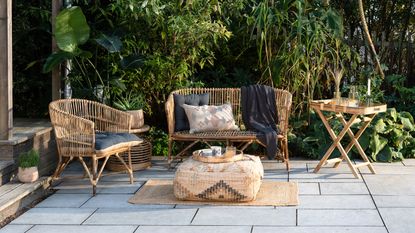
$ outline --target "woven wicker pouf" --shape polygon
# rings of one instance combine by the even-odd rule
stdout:
[[[221,163],[207,163],[195,160],[190,158],[181,164],[177,169],[174,180],[174,193],[176,197],[181,200],[210,201],[243,202],[251,201],[255,199],[260,187],[264,172],[262,164],[258,157],[244,154],[243,159],[235,162]]]

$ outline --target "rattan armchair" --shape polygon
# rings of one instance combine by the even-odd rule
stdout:
[[[130,177],[130,182],[133,183],[133,174],[131,160],[130,148],[141,143],[143,141],[136,137],[129,140],[118,140],[110,144],[103,147],[97,148],[96,140],[100,140],[108,134],[122,138],[121,136],[128,136],[131,134],[125,134],[131,130],[131,115],[125,112],[120,111],[97,102],[87,100],[75,99],[63,99],[54,101],[49,104],[49,112],[56,138],[59,159],[53,178],[57,179],[70,161],[77,158],[84,168],[93,187],[93,195],[95,195],[97,183],[110,156],[113,155],[117,157],[125,167]],[[128,152],[128,165],[118,153]],[[84,158],[89,158],[92,164],[91,169],[87,166]],[[98,166],[98,159],[105,159],[100,168]],[[96,137],[101,134],[100,138]]]

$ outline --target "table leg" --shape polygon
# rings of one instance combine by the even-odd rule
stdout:
[[[363,149],[358,141],[358,140],[363,133],[376,115],[377,114],[372,114],[367,117],[369,119],[364,121],[364,123],[355,136],[350,128],[349,130],[348,128],[348,134],[351,139],[351,141],[347,147],[346,148],[346,154],[352,149],[353,145],[356,147],[359,153],[365,162],[366,163],[363,164],[368,166],[372,174],[376,173],[374,168],[367,157]],[[339,118],[344,127],[347,123],[342,114],[341,116],[341,113]],[[334,167],[337,167],[340,163],[341,162],[337,162]]]
[[[350,128],[357,116],[358,115],[353,115],[349,121],[344,127],[342,131],[340,132],[338,136],[336,136],[327,119],[319,109],[315,109],[317,113],[321,119],[327,130],[333,140],[333,142],[317,166],[314,170],[316,174],[321,168],[327,161],[327,160],[336,147],[337,147],[342,155],[343,156],[345,156],[346,162],[347,160],[349,166],[352,171],[353,175],[357,178],[359,177],[356,170],[350,160],[347,156],[347,154],[344,149],[340,142],[342,138],[343,138]]]

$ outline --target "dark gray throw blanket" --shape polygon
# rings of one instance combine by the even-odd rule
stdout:
[[[269,159],[274,159],[278,151],[278,140],[277,136],[279,132],[277,126],[278,121],[274,88],[262,85],[252,85],[250,86],[241,88],[241,98],[242,118],[246,129],[263,133],[258,138],[261,142],[265,144],[267,149],[267,155]]]

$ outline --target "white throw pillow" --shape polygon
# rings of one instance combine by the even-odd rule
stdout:
[[[195,106],[183,104],[182,108],[183,107],[186,113],[188,119],[190,128],[190,133],[226,130],[238,130],[240,129],[236,126],[232,111],[232,108],[230,104],[226,104],[219,106],[207,105],[199,106]]]

